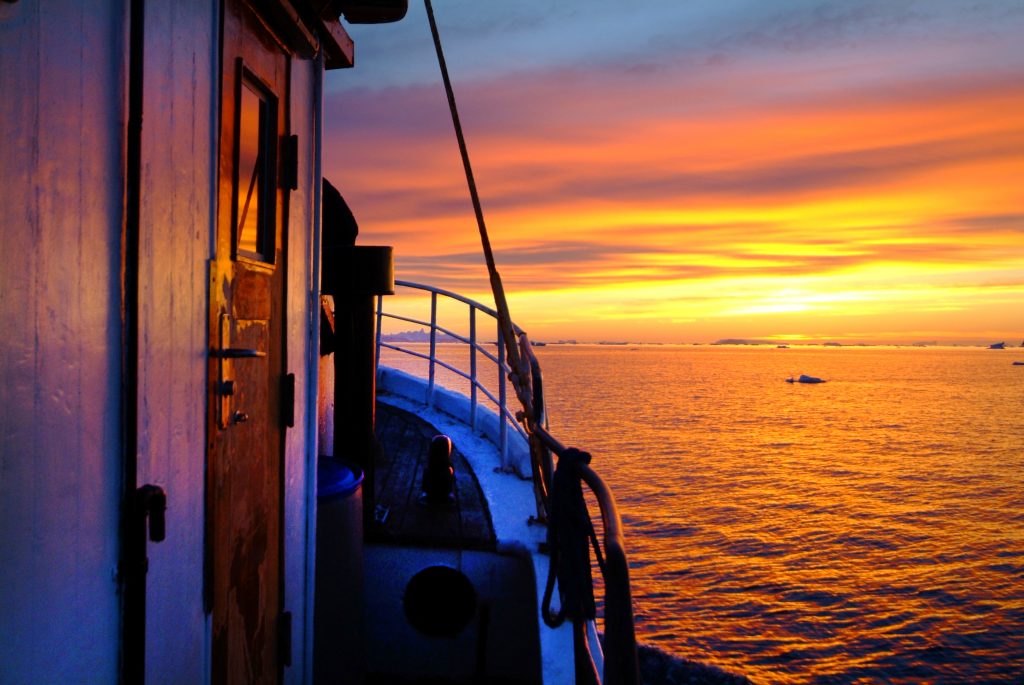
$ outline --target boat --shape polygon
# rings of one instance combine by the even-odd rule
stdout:
[[[525,332],[506,320],[497,364],[519,409],[500,396],[493,412],[427,384],[376,368],[378,301],[396,288],[391,247],[356,245],[341,198],[322,175],[324,70],[352,68],[354,45],[347,24],[402,21],[406,0],[221,0],[189,3],[52,1],[0,3],[0,89],[3,135],[0,233],[7,255],[0,273],[0,311],[10,324],[3,333],[0,510],[4,555],[0,570],[4,682],[210,683],[411,682],[638,682],[627,560],[614,499],[586,452],[562,446],[546,428],[540,370]],[[563,524],[585,485],[599,500],[606,593],[596,601],[587,594],[589,531]],[[441,465],[426,485],[410,463],[383,462],[384,417],[427,435],[425,463]],[[477,535],[445,537],[435,529],[452,520],[451,498],[479,496]],[[421,520],[434,520],[435,528],[408,531],[382,493],[396,481],[408,485]],[[604,606],[603,652],[595,630],[592,604]],[[444,481],[457,489],[436,495]]]
[[[1006,345],[1005,342],[1001,342],[997,343],[989,344],[988,349],[996,350],[1000,350],[1005,349]]]
[[[1017,366],[1024,366],[1024,361],[1014,361],[1012,364],[1012,365]]]
[[[514,603],[503,606],[493,599],[490,614],[507,619],[488,628],[488,639],[499,645],[513,644],[518,634],[527,633],[536,647],[499,650],[494,657],[506,659],[500,669],[485,680],[508,678],[518,672],[524,682],[578,681],[565,672],[567,655],[574,652],[574,627],[547,620],[537,623],[537,616],[551,618],[552,556],[543,550],[550,541],[550,529],[538,523],[549,517],[543,500],[552,496],[558,487],[553,481],[539,487],[535,474],[550,471],[550,457],[543,453],[539,462],[531,455],[531,436],[514,417],[515,409],[509,404],[511,368],[503,356],[503,337],[497,340],[496,350],[475,335],[482,320],[500,318],[496,310],[460,295],[419,283],[395,280],[395,290],[421,294],[426,299],[449,299],[468,306],[468,320],[463,322],[465,336],[439,323],[436,306],[430,306],[431,319],[415,322],[438,334],[453,336],[469,349],[468,368],[458,368],[429,354],[426,377],[413,376],[381,361],[376,374],[378,412],[399,425],[398,434],[409,435],[409,415],[427,424],[418,431],[424,437],[440,433],[450,436],[464,460],[459,482],[467,476],[476,483],[490,507],[493,536],[461,554],[491,554],[491,561],[510,567],[503,572],[507,578],[520,577]],[[605,582],[608,588],[603,650],[595,650],[597,670],[609,675],[609,657],[631,664],[636,661],[627,570],[621,539],[621,522],[606,487],[589,467],[584,476],[598,497],[606,532],[612,531],[612,538],[605,541]],[[437,642],[406,634],[400,644],[401,656],[371,651],[371,667],[379,673],[387,668],[388,681],[403,681],[415,675],[442,678],[435,668],[438,648],[450,648],[445,663],[461,663],[462,670],[473,671],[480,647],[459,642],[438,646]],[[420,525],[405,512],[402,525],[385,523],[386,533],[368,537],[367,554],[373,563],[366,566],[367,578],[374,577],[375,588],[366,597],[383,596],[386,586],[408,586],[413,580],[395,559],[426,543],[418,538]],[[542,375],[525,332],[516,325],[521,350],[529,355],[533,399],[544,406]],[[383,483],[374,509],[382,505],[394,512],[413,500],[414,489],[395,494]],[[389,353],[423,358],[420,350],[378,334],[376,360]],[[436,382],[436,371],[443,369],[462,378],[469,386],[468,393],[453,392]],[[409,321],[406,317],[387,312],[387,295],[377,297],[377,332],[383,329],[388,318]],[[600,642],[593,625],[588,623],[583,643],[595,648]],[[429,543],[442,555],[451,551],[451,543],[434,540]],[[480,563],[470,567],[485,575],[495,573],[491,565]],[[386,429],[380,439],[386,445],[395,441],[393,429]],[[487,587],[486,578],[471,578],[477,587]],[[518,614],[525,620],[517,625],[509,619]],[[525,668],[540,668],[542,673],[524,672]],[[395,567],[405,574],[395,580]],[[413,507],[413,518],[424,512]],[[386,615],[379,609],[368,616]],[[501,590],[507,596],[512,590],[507,586]],[[392,613],[401,611],[392,601]],[[460,494],[460,502],[473,499]],[[399,623],[392,616],[387,625]],[[525,606],[534,608],[523,616]],[[615,648],[620,656],[610,657]],[[473,525],[462,521],[463,529]]]
[[[817,377],[801,374],[799,377],[794,379],[792,376],[785,381],[788,383],[820,384],[828,381]]]

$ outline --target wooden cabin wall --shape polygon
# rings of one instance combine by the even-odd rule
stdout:
[[[311,682],[313,635],[306,628],[312,626],[313,595],[311,562],[315,546],[316,410],[317,380],[316,371],[319,358],[319,337],[314,338],[314,322],[319,320],[319,270],[314,268],[314,258],[319,258],[320,206],[320,158],[322,62],[294,60],[292,68],[291,132],[299,137],[298,189],[291,193],[289,205],[289,250],[287,308],[288,370],[296,375],[295,403],[295,426],[286,430],[284,539],[285,557],[285,608],[293,614],[292,667],[285,669],[285,683]]]
[[[120,627],[116,578],[121,457],[120,391],[120,272],[127,67],[127,2],[25,1],[0,4],[0,227],[0,593],[0,682],[117,682]],[[219,111],[219,2],[147,2],[139,312],[139,482],[161,485],[168,493],[167,540],[148,546],[146,683],[201,683],[209,680],[209,628],[202,597],[207,393],[208,262],[212,255]],[[316,414],[310,323],[319,312],[312,272],[319,220],[318,191],[319,62],[295,60],[292,69],[292,132],[300,136],[299,188],[289,196],[288,367],[297,379],[295,427],[287,430],[285,477],[285,608],[294,614],[292,666],[285,669],[285,683],[306,682],[311,638],[304,633],[313,589],[308,587],[308,512],[314,499],[315,434],[305,419]]]
[[[218,3],[146,2],[139,284],[139,443],[138,482],[158,484],[167,492],[166,540],[148,545],[146,633],[146,684],[203,683],[211,669],[206,656],[206,616],[203,603],[204,505],[206,446],[208,315],[208,264],[211,254],[215,191],[219,57]]]
[[[216,78],[211,82],[208,75],[219,73],[218,10],[199,3],[147,3],[146,79],[144,112],[140,321],[142,341],[140,364],[140,447],[139,482],[159,484],[168,494],[167,540],[149,546],[146,683],[201,683],[208,677],[207,618],[203,606],[204,502],[206,442],[209,261],[213,255],[220,95]],[[300,141],[299,188],[289,196],[287,287],[286,295],[288,370],[296,375],[295,426],[286,431],[285,487],[285,609],[293,614],[292,665],[284,670],[285,683],[304,683],[307,507],[311,457],[303,404],[308,390],[312,288],[313,202],[319,178],[314,179],[314,85],[322,72],[315,62],[295,60],[292,67],[291,129]]]
[[[123,2],[52,1],[0,3],[0,124],[4,133],[0,153],[0,515],[0,681],[34,683],[117,681],[119,618],[115,576],[118,554],[120,356],[119,259],[122,205],[125,22]]]

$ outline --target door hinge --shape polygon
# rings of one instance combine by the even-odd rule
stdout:
[[[287,135],[282,138],[281,145],[281,170],[280,185],[282,189],[291,190],[298,190],[298,135]]]
[[[295,417],[295,396],[296,378],[294,373],[287,373],[282,378],[281,401],[281,421],[283,425],[288,428],[294,427]]]
[[[292,666],[292,612],[286,611],[280,614],[279,618],[278,635],[280,660],[283,666]]]

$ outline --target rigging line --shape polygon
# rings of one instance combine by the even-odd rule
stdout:
[[[505,344],[506,357],[514,374],[521,375],[519,350],[500,276],[497,270],[485,223],[482,209],[470,162],[467,148],[456,105],[454,94],[443,53],[441,42],[430,0],[423,0],[427,15],[457,139],[479,231],[501,329]],[[521,402],[526,406],[520,382],[513,382],[514,386]]]

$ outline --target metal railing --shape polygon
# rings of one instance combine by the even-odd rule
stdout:
[[[376,314],[377,318],[376,337],[378,365],[382,347],[427,361],[428,379],[425,402],[429,406],[433,406],[435,394],[437,369],[438,365],[470,383],[470,424],[475,431],[478,427],[477,414],[481,394],[493,404],[499,417],[499,446],[502,466],[506,465],[508,458],[508,430],[510,426],[528,441],[527,433],[508,406],[507,378],[510,370],[504,360],[504,341],[497,324],[497,312],[483,304],[446,290],[408,281],[396,280],[394,286],[422,291],[430,294],[430,319],[426,320],[386,312],[383,308],[383,296],[378,296]],[[429,328],[429,354],[396,343],[383,340],[382,325],[384,317]],[[464,336],[438,324],[438,296],[465,304],[468,308],[469,337]],[[470,368],[467,372],[437,357],[438,332],[469,346]],[[492,353],[478,338],[478,311],[493,319],[496,333],[496,352]],[[478,371],[478,355],[482,355],[494,364],[497,372],[497,396],[482,382]]]
[[[522,343],[522,352],[529,365],[533,418],[528,432],[523,412],[513,413],[507,405],[507,380],[512,371],[506,361],[504,338],[498,324],[498,313],[492,308],[447,290],[407,281],[396,280],[394,286],[429,292],[431,300],[429,321],[383,311],[383,296],[377,300],[376,358],[379,365],[381,349],[389,349],[425,360],[429,366],[425,403],[433,405],[437,365],[470,382],[470,424],[477,429],[477,409],[480,392],[495,406],[499,419],[501,463],[507,465],[508,446],[506,437],[509,425],[530,444],[532,471],[537,503],[537,519],[545,522],[550,511],[554,471],[551,454],[563,455],[569,450],[548,431],[540,365],[524,332],[513,324],[514,331]],[[577,683],[600,682],[613,685],[630,685],[639,682],[631,593],[621,520],[613,495],[604,480],[588,465],[573,460],[574,476],[587,485],[594,495],[600,510],[603,534],[603,559],[600,565],[605,587],[605,633],[602,675],[580,668],[580,650],[599,651],[601,646],[588,642],[583,622],[574,620],[574,638],[577,654]],[[382,325],[384,317],[429,328],[429,354],[382,339]],[[438,324],[438,297],[448,298],[468,306],[469,337],[464,336]],[[437,358],[438,332],[470,347],[470,368],[468,372]],[[481,312],[494,320],[496,334],[495,355],[478,339],[477,312]],[[493,363],[497,370],[498,396],[494,395],[480,380],[477,361],[479,353]]]

